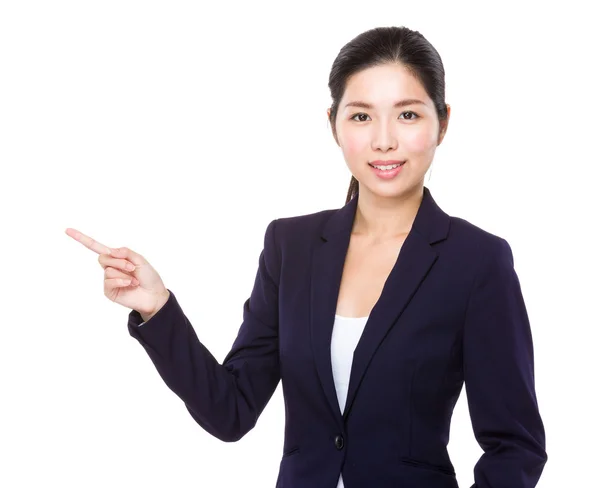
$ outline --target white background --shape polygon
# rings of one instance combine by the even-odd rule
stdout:
[[[71,226],[112,247],[127,246],[146,256],[174,292],[201,340],[221,362],[241,325],[242,304],[251,291],[266,226],[272,219],[342,207],[351,176],[326,122],[329,69],[340,48],[360,32],[377,26],[402,25],[421,31],[442,55],[446,71],[447,101],[452,107],[449,129],[425,182],[440,207],[510,241],[534,335],[537,396],[546,428],[549,459],[538,487],[593,486],[598,480],[598,327],[598,191],[598,48],[600,41],[591,2],[444,3],[391,1],[298,3],[270,2],[42,1],[19,0],[0,3],[0,200],[2,220],[2,255],[0,357],[0,486],[274,487],[283,444],[284,412],[280,385],[254,430],[237,443],[222,443],[203,431],[161,379],[141,346],[127,333],[128,310],[107,300],[102,293],[103,274],[96,255],[63,233]],[[452,420],[450,450],[461,488],[471,486],[473,466],[482,452],[474,439],[463,389]]]

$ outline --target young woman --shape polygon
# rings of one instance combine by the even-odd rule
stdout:
[[[129,308],[128,332],[144,347],[166,384],[182,399],[191,415],[207,432],[224,441],[237,441],[253,428],[281,379],[286,409],[285,437],[277,488],[389,487],[422,488],[458,488],[455,472],[447,451],[451,416],[464,382],[475,435],[484,453],[474,468],[475,488],[534,488],[546,462],[545,435],[534,388],[533,345],[528,317],[508,242],[458,217],[450,217],[435,202],[423,179],[448,128],[450,108],[445,102],[444,69],[438,53],[420,33],[403,27],[369,29],[343,47],[332,66],[329,82],[333,103],[327,112],[334,137],[353,176],[343,208],[274,220],[267,226],[254,287],[243,307],[243,322],[230,352],[220,365],[200,341],[172,292],[142,255],[127,248],[111,249],[70,228],[66,232],[100,255],[99,261],[104,270],[105,296]]]

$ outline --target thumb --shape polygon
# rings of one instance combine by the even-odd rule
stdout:
[[[146,259],[141,255],[126,247],[119,248],[110,248],[110,256],[118,258],[125,259],[137,266],[147,264]]]

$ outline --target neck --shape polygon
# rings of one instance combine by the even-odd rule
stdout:
[[[406,237],[412,226],[423,197],[423,186],[419,185],[415,189],[396,197],[387,197],[374,194],[368,190],[359,191],[356,213],[352,233],[376,240],[385,240]]]

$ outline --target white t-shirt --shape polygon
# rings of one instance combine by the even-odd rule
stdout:
[[[343,413],[345,406],[349,383],[354,351],[365,327],[368,317],[363,317],[353,318],[340,316],[336,314],[332,333],[331,346],[332,367],[334,382],[340,409]],[[344,488],[344,486],[341,473],[336,488]]]

